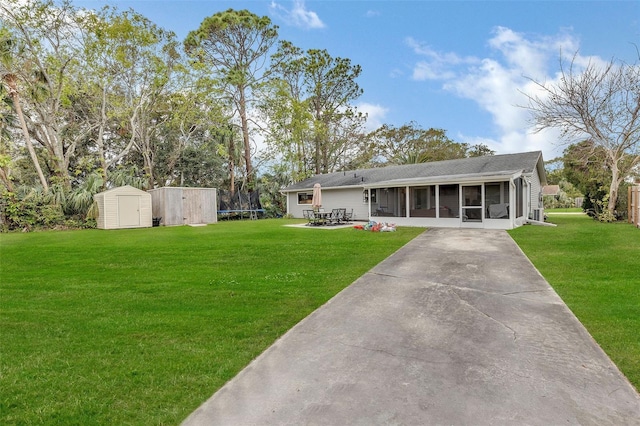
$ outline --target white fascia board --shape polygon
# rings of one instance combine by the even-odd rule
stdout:
[[[440,176],[404,179],[399,179],[372,183],[361,185],[365,188],[380,188],[391,187],[410,186],[444,184],[456,184],[476,182],[485,182],[508,179],[512,180],[522,175],[524,170],[515,170],[511,171],[480,173]]]
[[[326,190],[345,189],[360,188],[364,188],[364,185],[346,185],[344,186],[331,186],[333,187],[323,186],[322,185],[321,190]],[[289,190],[284,189],[280,191],[282,194],[289,193],[304,192],[313,191],[313,187],[308,187],[310,188],[301,188]]]

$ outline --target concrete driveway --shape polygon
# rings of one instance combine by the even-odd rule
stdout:
[[[430,229],[390,256],[288,332],[184,421],[185,425],[570,425],[640,425],[640,397],[512,240],[505,231],[446,229]]]

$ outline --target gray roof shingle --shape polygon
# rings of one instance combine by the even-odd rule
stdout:
[[[496,173],[502,173],[521,169],[525,173],[532,173],[537,166],[542,154],[539,150],[531,152],[478,157],[440,161],[435,162],[365,169],[316,175],[312,177],[292,185],[284,189],[285,192],[299,190],[311,189],[315,183],[320,183],[323,188],[329,188],[370,185],[375,183],[401,179],[424,178],[432,178],[440,176],[454,177],[458,175],[464,175]]]

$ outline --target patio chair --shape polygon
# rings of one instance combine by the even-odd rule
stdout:
[[[332,220],[337,224],[345,223],[347,221],[346,214],[346,208],[338,208],[332,210]]]
[[[344,217],[344,221],[348,223],[352,221],[353,217],[353,210],[352,208],[350,212],[345,211],[347,210],[345,209]]]
[[[347,222],[347,212],[346,208],[341,208],[337,210],[339,210],[340,218],[340,222]]]
[[[329,219],[331,225],[332,224],[338,224],[341,222],[342,218],[341,209],[332,209],[331,215]]]
[[[314,211],[312,210],[303,210],[303,217],[309,222],[306,224],[311,225],[315,225],[317,224],[317,220],[314,214]]]

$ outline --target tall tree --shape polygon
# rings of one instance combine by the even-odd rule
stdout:
[[[40,182],[44,190],[48,191],[49,187],[48,182],[44,175],[34,148],[22,109],[19,93],[19,84],[20,80],[17,71],[18,64],[13,61],[16,54],[16,41],[10,32],[5,28],[0,28],[0,71],[1,81],[8,93],[11,99],[11,104],[15,110],[20,126],[25,143]],[[4,182],[9,187],[13,186],[12,185],[3,171]]]
[[[317,174],[334,171],[350,161],[355,152],[354,148],[365,133],[362,128],[366,118],[350,103],[361,95],[362,90],[355,81],[362,71],[360,65],[352,65],[349,59],[332,57],[326,50],[311,49],[306,52],[286,41],[281,43],[277,52],[273,57],[273,72],[278,81],[271,88],[272,90],[262,104],[262,108],[267,116],[270,127],[269,142],[276,147],[285,158],[293,163],[294,179],[306,177],[309,171]]]
[[[415,121],[398,127],[391,126],[385,124],[375,131],[370,136],[373,142],[375,157],[371,159],[373,163],[388,164],[409,164],[460,158],[466,158],[468,145],[457,143],[447,137],[445,131],[441,129],[422,129]]]
[[[531,112],[538,131],[549,128],[559,128],[564,140],[569,143],[588,139],[593,150],[602,150],[605,156],[604,165],[609,169],[610,179],[607,208],[609,215],[613,217],[618,197],[618,190],[620,185],[627,176],[640,162],[640,64],[628,64],[612,60],[603,66],[591,60],[584,68],[577,62],[575,54],[568,66],[561,58],[560,65],[560,77],[557,83],[539,82],[532,79],[541,94],[526,94],[529,100],[528,108]]]
[[[183,90],[174,90],[156,105],[154,113],[162,124],[157,134],[156,149],[156,182],[168,186],[176,185],[185,186],[220,186],[223,175],[222,169],[223,157],[218,150],[220,128],[226,126],[224,109],[211,94],[216,92],[204,81],[187,73],[180,73]]]
[[[69,163],[83,135],[67,131],[70,122],[64,113],[64,108],[69,102],[68,96],[71,90],[70,75],[78,65],[79,51],[79,36],[84,30],[86,14],[82,14],[67,0],[56,4],[51,0],[4,0],[0,5],[0,13],[3,23],[20,45],[14,56],[14,80],[24,87],[22,91],[19,104],[23,106],[25,123],[31,137],[38,141],[47,151],[47,160],[56,182],[66,188],[70,187]]]
[[[325,173],[331,170],[330,166],[331,154],[336,145],[332,143],[333,139],[331,130],[344,119],[355,118],[359,115],[350,103],[361,95],[363,91],[356,82],[356,78],[361,74],[361,66],[352,64],[348,58],[332,58],[326,50],[310,49],[304,58],[305,76],[305,84],[309,88],[310,96],[309,100],[311,113],[313,117],[313,126],[315,149],[315,173]]]
[[[305,69],[303,61],[304,55],[301,49],[286,41],[281,41],[277,52],[272,57],[272,66],[273,78],[269,84],[263,87],[261,101],[258,106],[263,115],[263,121],[268,123],[264,133],[266,142],[269,148],[266,152],[266,156],[271,160],[278,159],[286,167],[287,173],[281,169],[280,173],[286,173],[296,182],[306,178],[312,174],[315,167],[309,160],[313,151],[312,140],[312,127],[313,117],[309,108],[308,96],[304,82]]]
[[[232,103],[240,121],[243,143],[246,178],[251,189],[254,176],[250,130],[250,116],[249,112],[253,91],[259,87],[267,76],[265,72],[269,51],[278,38],[277,26],[273,25],[268,17],[260,17],[246,10],[237,11],[230,9],[206,18],[197,30],[190,32],[184,42],[186,53],[202,66],[209,67],[214,71],[225,94]]]

